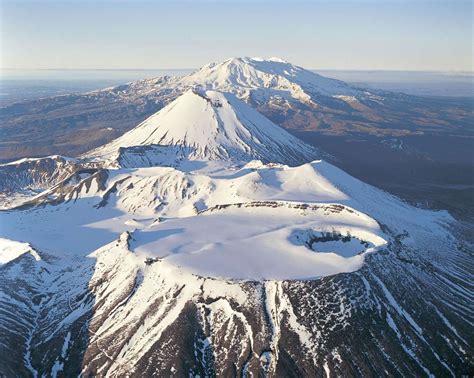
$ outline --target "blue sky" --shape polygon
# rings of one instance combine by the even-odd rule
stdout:
[[[439,70],[472,71],[472,25],[473,17],[472,2],[455,0],[437,1],[422,0],[366,1],[228,1],[78,1],[24,1],[0,0],[1,68],[34,69],[60,68],[65,69],[113,69],[194,68],[211,61],[219,61],[231,56],[278,56],[302,66],[318,69]]]

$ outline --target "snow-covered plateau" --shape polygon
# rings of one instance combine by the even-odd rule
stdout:
[[[0,166],[0,187],[3,195],[0,218],[0,373],[9,376],[297,376],[400,376],[424,375],[457,376],[473,370],[472,319],[472,259],[453,218],[448,213],[418,209],[351,176],[323,160],[324,155],[277,126],[241,100],[246,93],[233,90],[237,86],[249,88],[264,96],[283,86],[291,96],[305,98],[305,91],[288,79],[296,76],[304,85],[317,87],[329,94],[352,96],[356,90],[341,83],[307,74],[279,59],[243,58],[206,66],[198,71],[181,96],[119,138],[74,159],[58,156],[22,160]]]

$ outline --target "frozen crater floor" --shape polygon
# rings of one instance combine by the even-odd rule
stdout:
[[[331,205],[313,206],[305,206],[289,203],[265,202],[255,202],[210,209],[192,217],[169,220],[134,233],[130,244],[133,252],[151,258],[158,258],[177,266],[184,268],[194,274],[207,277],[256,280],[269,279],[308,279],[357,270],[362,265],[365,253],[375,250],[386,243],[384,239],[378,235],[380,231],[377,223],[359,213],[337,208]],[[352,235],[338,240],[330,240],[311,243],[312,235],[316,235],[318,231],[343,235]],[[367,241],[363,245],[360,240]]]

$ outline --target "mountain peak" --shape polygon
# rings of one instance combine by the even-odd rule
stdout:
[[[193,73],[184,77],[179,81],[183,85],[189,87],[198,84],[208,89],[217,89],[222,91],[236,93],[240,98],[244,92],[257,90],[261,92],[267,90],[273,91],[277,90],[281,93],[290,93],[292,97],[305,101],[311,101],[311,95],[316,93],[330,96],[339,95],[353,95],[362,92],[341,81],[324,77],[314,72],[292,64],[280,58],[274,57],[268,58],[252,57],[234,57],[221,62],[207,64]]]
[[[225,93],[209,90],[197,86],[186,92],[164,108],[121,137],[102,147],[91,152],[88,156],[109,157],[119,155],[130,148],[145,147],[171,147],[178,152],[180,157],[189,160],[224,160],[236,163],[244,163],[256,159],[268,162],[283,163],[291,165],[314,160],[318,155],[315,149],[293,136],[229,93]]]
[[[240,57],[233,57],[221,62],[216,62],[207,64],[190,76],[195,78],[206,77],[218,84],[225,82],[232,84],[246,85],[249,87],[255,87],[263,83],[265,84],[265,75],[278,76],[282,78],[289,76],[294,76],[297,72],[305,70],[290,63],[280,58]]]
[[[267,58],[261,57],[251,57],[245,56],[247,57],[233,57],[229,58],[223,62],[221,63],[225,63],[227,62],[235,64],[253,64],[256,62],[260,62],[277,63],[289,65],[293,66],[292,64],[285,60],[279,57],[271,57]],[[218,63],[213,63],[216,64],[220,64]]]

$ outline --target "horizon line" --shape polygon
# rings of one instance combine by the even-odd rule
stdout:
[[[200,68],[0,68],[0,71],[194,71]],[[402,69],[398,68],[388,69],[360,68],[306,68],[307,70],[314,71],[340,71],[379,72],[429,72],[438,73],[442,72],[465,73],[474,74],[474,70],[458,70],[450,69],[452,70],[432,69]]]

